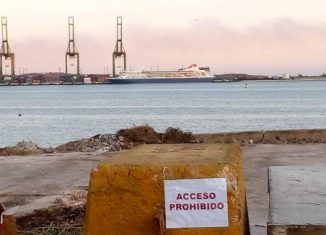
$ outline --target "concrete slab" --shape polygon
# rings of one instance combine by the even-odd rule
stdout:
[[[276,167],[270,167],[268,176],[269,184],[269,216],[268,227],[273,235],[272,231],[277,230],[284,229],[284,234],[287,234],[287,228],[295,228],[299,227],[310,228],[324,226],[324,233],[326,233],[326,181],[326,167],[316,166],[280,166]]]
[[[96,167],[99,162],[107,159],[108,157],[95,155],[84,153],[67,153],[63,154],[53,154],[33,156],[20,156],[0,157],[0,201],[8,208],[16,206],[20,206],[23,212],[30,210],[25,206],[32,203],[31,207],[40,208],[46,208],[50,201],[62,197],[74,194],[74,193],[87,190],[89,179],[89,174],[92,168]]]

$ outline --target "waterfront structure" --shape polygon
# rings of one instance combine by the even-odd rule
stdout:
[[[287,80],[291,78],[290,74],[288,73],[284,73],[282,77],[283,79]]]
[[[77,66],[76,67],[76,74],[77,78],[79,77],[80,73],[80,55],[78,51],[75,43],[75,39],[74,34],[75,36],[74,25],[74,17],[70,16],[69,18],[68,16],[68,22],[69,38],[68,45],[65,56],[65,71],[67,76],[68,74],[68,60],[76,59]]]
[[[0,79],[3,79],[5,76],[5,74],[3,74],[3,58],[6,60],[10,59],[11,63],[11,77],[12,79],[15,75],[15,54],[12,52],[11,51],[8,41],[8,28],[7,17],[2,17],[1,20],[2,38],[2,42],[0,52]]]
[[[116,67],[115,60],[119,58],[123,57],[123,69],[125,72],[126,68],[126,54],[125,50],[123,46],[122,39],[122,18],[123,17],[119,16],[117,18],[117,39],[114,51],[112,57],[112,73],[114,78],[116,75]]]

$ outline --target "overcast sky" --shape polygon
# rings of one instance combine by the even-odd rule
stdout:
[[[75,16],[76,43],[81,56],[81,66],[84,73],[103,72],[106,65],[111,70],[111,59],[115,41],[116,16],[122,15],[123,19],[124,44],[127,54],[128,67],[135,68],[172,69],[196,63],[203,66],[210,66],[213,72],[218,74],[236,72],[259,74],[280,75],[286,72],[293,74],[320,74],[326,71],[326,0],[321,0],[91,0],[0,0],[0,16],[8,16],[10,46],[16,55],[18,69],[24,67],[33,72],[57,71],[64,68],[64,56],[67,45],[68,35],[67,16]]]

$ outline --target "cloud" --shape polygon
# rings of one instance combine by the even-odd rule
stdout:
[[[134,63],[175,65],[198,63],[202,65],[210,65],[215,73],[241,72],[271,74],[280,74],[284,72],[299,73],[320,73],[326,69],[324,58],[326,50],[326,24],[300,24],[286,18],[277,21],[261,23],[241,30],[225,26],[216,20],[210,19],[194,21],[188,28],[176,30],[162,29],[156,30],[152,28],[144,26],[137,28],[136,26],[132,29],[129,46],[131,53],[136,55],[140,60],[134,60]]]

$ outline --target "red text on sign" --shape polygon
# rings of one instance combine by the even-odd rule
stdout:
[[[172,211],[177,211],[181,210],[185,211],[190,210],[220,210],[224,208],[224,203],[220,202],[216,203],[198,203],[180,204],[169,204],[169,209]]]
[[[179,200],[193,200],[200,199],[198,200],[205,199],[203,200],[210,199],[214,199],[216,198],[216,194],[212,192],[208,193],[208,192],[201,193],[197,193],[191,192],[193,193],[178,193],[176,199]]]

